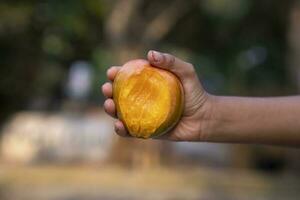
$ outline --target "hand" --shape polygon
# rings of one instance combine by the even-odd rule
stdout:
[[[174,128],[168,133],[156,138],[177,141],[197,141],[202,140],[203,135],[201,134],[203,129],[203,123],[201,123],[209,113],[210,97],[203,88],[198,78],[193,65],[179,59],[172,55],[155,51],[149,51],[147,57],[147,58],[151,65],[167,70],[178,76],[184,88],[185,102],[183,114],[180,120]],[[112,98],[112,83],[108,82],[102,85],[102,92],[107,99],[104,103],[104,109],[111,116],[116,118],[116,111],[114,102]],[[127,131],[123,123],[119,119],[115,123],[115,130],[118,135],[123,136],[130,136]],[[113,82],[116,75],[121,67],[119,66],[113,66],[107,70],[107,76],[109,80]]]

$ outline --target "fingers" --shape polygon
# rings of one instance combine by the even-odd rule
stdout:
[[[114,81],[114,79],[116,75],[120,69],[122,67],[118,66],[114,66],[110,67],[107,71],[107,76],[110,81]],[[102,93],[103,93],[105,97],[110,98],[112,97],[112,84],[108,82],[106,82],[106,83],[102,85]]]
[[[115,125],[115,131],[119,136],[126,137],[131,137],[125,127],[123,123],[119,120],[117,120],[114,125]]]
[[[106,113],[115,118],[116,118],[116,111],[115,104],[113,100],[109,98],[110,99],[106,99],[104,103],[104,109]]]
[[[102,90],[103,95],[107,98],[104,103],[104,109],[106,113],[115,118],[116,118],[116,110],[114,102],[112,99],[113,94],[113,90],[112,83],[107,82],[103,84],[101,88]],[[114,67],[110,67],[107,71],[107,76],[109,80],[113,81],[117,73],[120,69],[122,67],[116,66],[112,66]]]
[[[106,83],[102,85],[102,91],[103,95],[107,98],[112,98],[113,94],[112,89],[112,84],[108,82],[106,82]]]
[[[147,57],[150,63],[155,66],[161,68],[168,70],[174,73],[175,74],[183,81],[187,78],[191,77],[196,75],[193,65],[182,60],[170,54],[160,52],[151,50],[150,52],[149,50]]]
[[[117,73],[121,68],[120,66],[114,66],[110,67],[107,71],[107,76],[110,81],[113,81]]]
[[[115,104],[114,103],[112,99],[107,99],[104,103],[104,109],[106,113],[115,118],[117,117],[116,114]],[[123,137],[131,137],[128,133],[128,132],[125,127],[123,123],[119,120],[117,120],[114,125],[115,127],[115,132],[119,135]]]

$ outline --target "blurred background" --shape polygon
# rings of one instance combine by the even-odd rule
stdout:
[[[100,92],[100,87],[106,80],[106,69],[113,65],[119,65],[133,58],[144,58],[149,48],[172,53],[193,63],[206,89],[211,93],[219,95],[260,96],[275,96],[299,94],[300,88],[300,1],[282,0],[164,0],[46,0],[42,1],[0,0],[0,145],[0,200],[55,200],[104,199],[113,200],[158,199],[177,200],[181,199],[240,200],[256,199],[263,200],[300,199],[300,153],[298,149],[266,146],[196,143],[175,143],[149,140],[125,139],[115,136],[113,129],[113,120],[105,115],[102,108],[104,98]]]

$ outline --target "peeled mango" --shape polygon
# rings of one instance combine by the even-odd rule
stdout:
[[[140,59],[130,61],[123,65],[116,76],[113,85],[113,97],[119,119],[123,122],[129,133],[132,136],[145,139],[162,135],[174,127],[180,118],[183,111],[184,99],[184,94],[182,85],[178,78],[172,73],[168,71],[151,66],[148,61]]]

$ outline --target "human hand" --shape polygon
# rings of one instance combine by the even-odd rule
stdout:
[[[180,80],[183,86],[185,98],[185,103],[183,113],[177,125],[169,132],[156,138],[160,139],[164,139],[176,141],[198,141],[202,140],[203,122],[209,113],[210,107],[210,95],[207,94],[203,88],[198,78],[193,65],[182,60],[172,55],[155,51],[149,51],[147,57],[149,63],[155,67],[161,68],[169,71],[175,74]],[[112,84],[117,73],[121,67],[119,66],[112,66],[107,71],[107,76],[110,81],[102,85],[102,92],[107,99],[104,103],[104,108],[107,113],[113,117],[117,118],[115,104],[112,98]],[[123,136],[130,136],[123,123],[118,119],[115,123],[115,130],[118,135]]]

